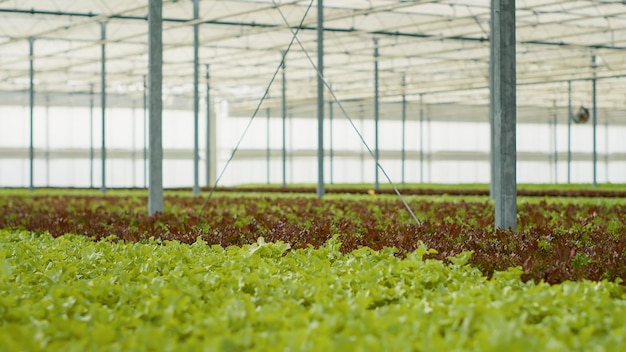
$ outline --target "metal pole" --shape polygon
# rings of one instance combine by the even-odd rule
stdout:
[[[405,184],[405,174],[406,152],[406,147],[405,149],[406,141],[406,91],[405,93],[406,85],[406,78],[403,74],[402,81],[402,103],[401,107],[402,111],[401,115],[402,123],[402,136],[401,159],[401,182],[404,187]]]
[[[365,183],[365,177],[364,172],[365,174],[364,160],[365,162],[364,153],[364,148],[362,144],[360,146],[360,165],[361,183]],[[363,135],[364,129],[364,108],[362,104],[360,107],[360,130]]]
[[[334,176],[333,159],[334,155],[333,138],[333,101],[329,101],[329,126],[330,124],[329,133],[329,149],[330,147],[329,153],[330,179],[330,185],[334,184]]]
[[[211,135],[211,117],[210,84],[210,65],[205,63],[205,67],[206,91],[206,133],[205,160],[206,158],[205,167],[205,183],[207,187],[210,187],[212,182],[211,167],[211,144],[212,140]]]
[[[193,194],[197,196],[200,194],[199,179],[199,91],[198,87],[199,83],[199,74],[198,70],[199,66],[199,24],[196,22],[193,26],[193,42],[194,46],[193,51],[193,79],[194,85],[193,89],[194,101],[194,148],[193,163],[194,177]],[[198,0],[193,0],[193,16],[195,21],[199,18],[199,4]]]
[[[593,121],[592,119],[593,125],[593,187],[597,187],[597,116],[596,93],[596,71],[595,73],[596,65],[596,56],[592,54],[592,66],[594,77],[592,80],[592,88],[593,110]]]
[[[496,166],[495,137],[496,133],[495,126],[495,94],[494,96],[495,88],[495,60],[494,51],[495,45],[493,44],[495,31],[494,22],[495,0],[490,0],[490,49],[489,72],[489,81],[490,95],[489,112],[490,134],[490,198],[494,200],[496,199],[495,188]]]
[[[318,44],[317,49],[318,62],[317,65],[319,72],[317,82],[317,108],[318,130],[318,179],[316,192],[318,198],[323,197],[325,192],[324,187],[324,145],[323,141],[324,105],[324,84],[323,79],[324,63],[323,59],[324,51],[324,31],[323,12],[324,8],[323,4],[323,0],[318,0],[317,15],[317,40]]]
[[[133,100],[132,107],[132,118],[131,129],[132,133],[131,138],[131,150],[132,170],[131,174],[132,180],[131,187],[136,187],[136,159],[136,111],[135,100]]]
[[[150,176],[149,185],[148,210],[150,215],[163,211],[163,190],[162,167],[163,148],[162,147],[162,67],[163,63],[162,56],[163,49],[162,44],[162,0],[149,0],[149,16],[148,14],[149,38],[149,116],[150,120],[149,124]]]
[[[516,195],[516,79],[515,0],[494,0],[493,18],[494,32],[493,39],[491,43],[494,47],[494,109],[496,166],[495,189],[495,228],[515,230],[517,226],[516,219],[517,212]]]
[[[266,150],[266,184],[270,185],[270,110],[269,106],[266,110],[267,123],[266,130],[266,141],[267,145]]]
[[[420,183],[424,183],[424,142],[424,132],[423,134],[424,128],[424,120],[423,97],[423,93],[420,93],[420,112],[419,110],[420,118]]]
[[[287,168],[286,163],[287,158],[286,143],[286,121],[287,117],[286,88],[286,54],[287,53],[283,52],[282,57],[282,84],[281,101],[282,135],[282,186],[283,188],[287,186],[286,173],[287,175],[286,168]]]
[[[558,160],[557,131],[558,123],[557,125],[557,120],[556,105],[553,114],[553,126],[554,130],[553,132],[554,154],[554,177],[555,183],[558,183]]]
[[[45,134],[45,156],[46,172],[45,177],[46,181],[46,187],[50,187],[50,160],[49,153],[50,155],[49,147],[50,149],[49,142],[49,115],[49,95],[46,95],[45,102],[45,123],[46,127]]]
[[[609,125],[608,121],[605,121],[605,166],[606,182],[609,183]]]
[[[29,136],[30,140],[29,151],[29,166],[30,170],[29,177],[29,187],[30,191],[34,191],[34,122],[34,38],[30,37],[29,40],[29,109],[30,117]]]
[[[375,154],[375,176],[374,189],[377,190],[379,189],[379,169],[378,171],[380,154],[379,149],[379,73],[378,62],[379,52],[378,43],[379,39],[375,37],[373,38],[374,46],[374,122],[375,144],[374,152]]]
[[[93,188],[94,168],[94,141],[93,130],[94,108],[94,84],[90,82],[90,120],[89,127],[90,149],[89,155],[90,161],[90,188]]]
[[[431,140],[430,136],[432,135],[431,123],[431,119],[430,114],[426,117],[427,131],[428,140],[427,151],[427,155],[426,153],[428,170],[427,178],[426,182],[431,183],[432,183],[432,149]]]
[[[568,115],[567,113],[568,119],[568,128],[567,151],[567,184],[571,183],[571,162],[572,158],[571,151],[571,126],[572,116],[571,93],[571,81],[568,81]]]
[[[147,165],[148,158],[147,151],[148,153],[147,142],[147,133],[148,129],[147,116],[147,78],[145,74],[143,77],[143,187],[147,189]]]
[[[106,105],[106,35],[106,22],[101,22],[101,41],[102,39],[101,48],[101,114],[102,112],[101,121],[102,126],[101,141],[101,192],[106,192],[106,150],[105,127]]]

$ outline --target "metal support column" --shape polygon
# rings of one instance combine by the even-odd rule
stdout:
[[[149,216],[162,211],[164,206],[163,193],[162,163],[163,159],[162,136],[162,68],[163,62],[162,55],[163,51],[162,42],[162,13],[163,5],[162,0],[149,0],[148,24],[149,50],[149,149],[150,153],[149,158],[150,163],[148,208]]]
[[[490,134],[490,197],[492,200],[496,200],[495,189],[495,183],[496,171],[495,167],[496,163],[495,158],[496,155],[495,150],[495,110],[494,106],[495,100],[495,87],[495,63],[494,50],[495,46],[493,45],[495,29],[494,26],[494,22],[495,0],[490,0],[490,49],[489,72],[489,81],[490,95],[489,112]]]
[[[131,132],[131,151],[132,169],[131,176],[132,178],[131,187],[135,188],[137,185],[136,181],[137,177],[136,146],[136,134],[137,130],[136,123],[137,125],[136,107],[136,103],[133,99],[132,106]]]
[[[379,189],[379,159],[380,155],[379,148],[379,71],[378,64],[379,50],[378,43],[379,39],[375,37],[373,38],[374,46],[374,126],[375,142],[374,146],[375,160],[375,174],[374,189],[377,190]]]
[[[329,150],[330,184],[334,184],[334,174],[333,161],[334,157],[333,134],[333,101],[330,101],[329,104]]]
[[[50,137],[50,119],[49,112],[50,114],[49,107],[50,102],[49,99],[49,95],[46,95],[45,100],[45,124],[46,128],[45,131],[45,145],[44,152],[46,169],[45,178],[45,183],[46,187],[50,187],[50,145],[49,141]]]
[[[360,144],[360,166],[361,184],[365,183],[365,165],[364,148],[362,144]],[[360,115],[359,117],[360,125],[359,127],[362,134],[364,133],[364,129],[365,125],[364,120],[364,108],[362,104],[360,107]]]
[[[89,101],[90,117],[89,128],[90,149],[89,153],[90,165],[90,188],[93,188],[94,168],[94,138],[93,134],[94,106],[94,84],[90,82]]]
[[[323,80],[324,64],[323,56],[324,54],[324,23],[323,19],[324,11],[323,0],[318,0],[317,15],[317,67],[319,71],[317,81],[317,108],[318,130],[318,149],[317,153],[318,161],[318,178],[316,192],[318,198],[323,197],[325,193],[324,186],[324,140],[323,136],[324,118],[324,84]]]
[[[282,78],[281,107],[282,129],[282,186],[283,188],[287,186],[286,173],[287,164],[286,137],[286,124],[287,114],[286,91],[286,52],[283,52],[282,57]]]
[[[194,182],[193,187],[193,194],[197,196],[200,194],[199,178],[199,91],[198,87],[199,83],[199,24],[196,22],[193,26],[193,74],[193,85],[194,123],[193,142],[194,140],[193,159],[193,172],[194,170],[193,178]],[[199,18],[199,0],[193,0],[193,17],[195,21]]]
[[[610,182],[609,177],[609,125],[608,121],[605,121],[605,167],[606,181],[604,182],[608,183]]]
[[[426,182],[428,183],[432,183],[432,141],[430,135],[431,137],[432,133],[431,117],[429,113],[426,117],[427,133],[428,138],[426,160],[427,158],[428,173]]]
[[[494,189],[495,196],[495,228],[516,230],[517,224],[516,217],[517,213],[516,174],[516,75],[515,0],[494,0],[493,18],[492,18],[494,29],[492,42],[494,57],[494,78],[493,93],[494,101],[495,149],[496,173]]]
[[[558,152],[557,133],[558,123],[557,119],[556,106],[554,106],[553,119],[553,138],[554,158],[553,156],[554,162],[554,183],[558,183]]]
[[[34,191],[34,38],[30,37],[29,40],[29,114],[30,118],[29,133],[29,171],[29,187],[30,191]]]
[[[205,63],[206,97],[205,95],[206,103],[206,129],[205,162],[205,185],[209,188],[212,184],[212,170],[215,170],[212,167],[212,150],[211,146],[213,141],[212,130],[211,108],[210,91],[210,65]]]
[[[567,151],[567,184],[571,183],[571,162],[572,158],[571,151],[571,126],[572,116],[571,93],[571,81],[568,81],[568,111],[567,115],[568,119],[568,128]]]
[[[424,120],[423,97],[423,93],[420,93],[420,109],[419,113],[420,117],[420,183],[424,183],[424,142],[423,144],[424,138]]]
[[[147,182],[147,178],[148,170],[147,166],[148,162],[148,155],[147,138],[148,130],[147,115],[147,78],[145,74],[143,77],[143,188],[148,188]]]
[[[106,134],[105,127],[106,105],[106,35],[106,22],[101,22],[101,70],[101,122],[102,126],[101,141],[101,192],[106,192],[106,140],[105,138]]]
[[[406,77],[407,76],[403,75],[402,80],[402,86],[401,117],[402,123],[401,127],[402,131],[401,161],[401,182],[404,187],[405,183],[405,174],[406,152],[406,90]]]
[[[270,151],[271,153],[270,144],[270,118],[271,114],[270,111],[270,107],[266,108],[266,119],[267,123],[266,130],[266,184],[269,185],[270,183]]]
[[[592,80],[592,95],[593,103],[592,101],[593,109],[593,114],[592,118],[593,130],[593,187],[597,187],[597,116],[596,93],[596,86],[597,82],[595,68],[596,70],[596,56],[592,54],[592,67],[594,76]]]

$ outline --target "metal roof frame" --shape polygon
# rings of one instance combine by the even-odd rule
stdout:
[[[428,117],[434,120],[488,121],[489,77],[489,0],[449,1],[344,0],[325,3],[325,75],[341,101],[363,107],[365,117],[372,117],[374,107],[374,50],[372,38],[379,38],[380,103],[400,103],[403,91],[409,103],[416,103],[422,96],[426,105],[443,112]],[[34,38],[35,90],[37,97],[52,96],[51,104],[87,105],[90,84],[95,84],[98,95],[101,69],[101,22],[106,22],[107,92],[112,97],[106,101],[111,106],[132,106],[143,97],[143,77],[148,73],[147,2],[138,0],[21,0],[0,2],[0,104],[27,103],[29,87],[29,39]],[[518,0],[517,5],[517,51],[518,119],[519,123],[551,120],[553,109],[567,109],[567,81],[573,81],[572,100],[575,105],[591,105],[591,79],[597,80],[599,122],[626,123],[626,6],[623,1],[561,0]],[[200,65],[210,64],[213,101],[228,100],[233,116],[249,116],[257,105],[291,37],[291,29],[283,22],[280,11],[292,27],[300,21],[311,0],[276,0],[276,7],[271,0],[200,1],[199,19],[193,20],[193,2],[188,0],[164,1],[163,39],[164,43],[163,85],[166,108],[193,109],[193,24],[200,25]],[[291,112],[303,117],[316,117],[316,73],[299,47],[295,44],[286,57],[287,101]],[[310,10],[298,36],[311,58],[316,56],[316,13]],[[274,84],[264,106],[281,111],[280,84]],[[399,108],[380,110],[382,119],[400,119]],[[467,115],[467,106],[476,106],[475,114]]]

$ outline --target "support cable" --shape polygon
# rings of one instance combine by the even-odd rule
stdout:
[[[233,159],[248,131],[254,119],[257,115],[264,101],[267,97],[271,86],[282,67],[285,60],[286,56],[293,44],[297,39],[297,35],[302,27],[307,15],[313,4],[313,0],[311,0],[299,24],[298,29],[294,31],[292,29],[292,37],[286,50],[282,52],[282,57],[281,61],[274,72],[261,98],[247,124],[240,138],[234,148],[229,158],[221,171],[203,204],[197,215],[201,215],[204,211],[215,191],[219,182]],[[278,7],[274,1],[274,5],[278,8]]]
[[[302,43],[297,36],[300,26],[295,29],[291,26],[275,0],[272,1],[284,22],[291,31],[293,35],[292,42],[295,39],[310,63],[328,90],[331,96],[345,116],[361,141],[369,153],[375,160],[377,168],[381,171],[402,203],[418,226],[421,226],[421,221],[416,216],[398,189],[385,170],[376,158],[374,152],[367,143],[341,102],[337,97],[334,91],[313,61],[307,50],[304,47]]]

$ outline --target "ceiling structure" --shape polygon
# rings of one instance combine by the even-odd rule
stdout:
[[[400,119],[400,102],[404,93],[413,119],[422,101],[431,120],[488,121],[490,0],[424,0],[327,0],[324,5],[324,76],[351,116],[372,118],[374,103],[374,38],[378,39],[381,119]],[[204,95],[206,65],[209,65],[211,97],[215,101],[227,100],[233,116],[251,116],[274,74],[278,72],[263,106],[281,111],[281,59],[296,30],[298,39],[286,55],[286,94],[289,114],[300,117],[316,117],[317,74],[311,63],[317,63],[316,0],[199,0],[200,16],[194,21],[192,0],[164,0],[163,45],[164,104],[166,108],[193,109],[193,24],[199,24],[200,93]],[[148,0],[0,0],[0,104],[28,104],[29,76],[29,39],[33,38],[34,81],[38,104],[79,105],[89,105],[89,93],[92,88],[98,105],[102,68],[102,48],[104,43],[106,60],[107,106],[141,106],[144,92],[144,78],[148,71]],[[572,105],[592,108],[592,78],[596,78],[599,122],[626,123],[626,1],[556,0],[517,0],[517,48],[518,122],[550,121],[555,111],[564,112],[568,104],[568,80],[571,84]]]

